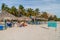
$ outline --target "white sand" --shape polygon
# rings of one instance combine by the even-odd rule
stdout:
[[[0,40],[60,40],[60,37],[59,39],[60,36],[59,34],[60,32],[59,28],[60,30],[59,25],[58,23],[58,27],[56,32],[53,28],[48,29],[46,28],[48,28],[47,25],[48,24],[43,24],[39,25],[29,25],[26,27],[15,27],[9,28],[6,30],[0,31]]]

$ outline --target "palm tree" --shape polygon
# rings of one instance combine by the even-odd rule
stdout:
[[[3,11],[5,8],[5,3],[3,3],[1,8],[2,8]]]
[[[10,12],[10,9],[6,4],[5,11]]]
[[[48,21],[53,20],[53,17],[51,15],[48,19]]]
[[[33,15],[33,9],[29,8],[27,10],[28,15],[31,16]]]
[[[38,15],[39,12],[39,8],[36,8],[35,11]]]
[[[4,3],[2,5],[2,11],[7,11],[5,10],[9,9],[7,5]]]
[[[15,6],[12,6],[11,9],[11,13],[16,16],[17,16],[17,10]]]
[[[8,4],[7,6],[4,2],[2,5],[2,11],[6,11],[9,12],[10,8],[8,6]]]
[[[55,21],[57,20],[57,16],[55,14],[53,18]]]
[[[19,5],[18,12],[19,17],[20,15],[24,15],[25,14],[25,10],[23,6],[21,5]]]
[[[43,18],[44,18],[48,19],[48,15],[47,12],[42,12],[44,13],[40,16]]]

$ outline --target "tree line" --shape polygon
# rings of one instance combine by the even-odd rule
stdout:
[[[17,9],[15,6],[10,7],[12,8],[8,7],[8,5],[7,5],[4,3],[3,2],[1,9],[2,11],[6,11],[13,15],[17,17],[25,16],[29,17],[32,16],[36,16],[40,15],[39,17],[41,18],[45,18],[49,20],[51,20],[60,21],[60,18],[57,18],[57,16],[55,14],[54,17],[50,16],[51,17],[48,17],[48,13],[46,12],[42,12],[41,16],[40,14],[40,12],[39,8],[36,8],[35,10],[31,8],[27,8],[26,10],[23,6],[24,5],[19,5]]]

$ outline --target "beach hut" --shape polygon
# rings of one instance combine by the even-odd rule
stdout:
[[[31,18],[33,23],[36,24],[40,24],[40,20],[43,20],[48,21],[48,19],[38,17],[34,16],[29,17]]]
[[[3,21],[5,26],[3,27],[8,28],[6,27],[7,23],[6,20],[11,20],[9,21],[16,20],[16,17],[13,15],[5,11],[4,11],[0,13],[0,22],[2,19],[2,23]],[[3,28],[2,25],[1,28]]]
[[[13,20],[11,19],[15,20],[17,18],[15,16],[5,11],[4,11],[0,13],[0,20],[6,19]]]

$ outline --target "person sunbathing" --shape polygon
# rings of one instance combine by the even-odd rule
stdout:
[[[23,24],[24,27],[28,25],[27,24],[25,21]]]
[[[26,22],[23,22],[19,23],[20,28],[21,27],[23,27],[27,26]]]

